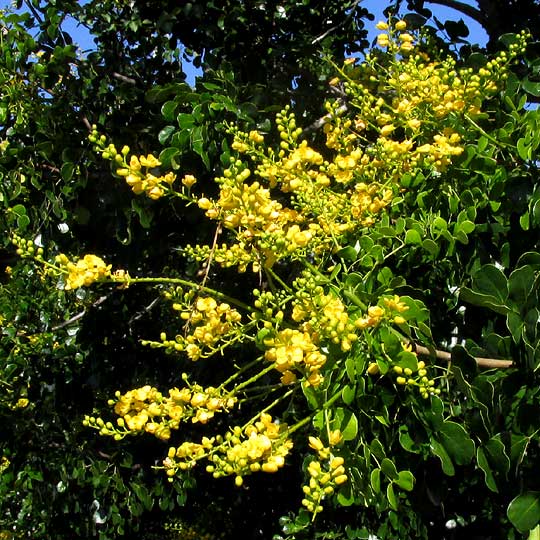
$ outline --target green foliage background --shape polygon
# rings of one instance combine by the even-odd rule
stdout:
[[[351,245],[341,253],[343,268],[379,268],[364,282],[351,270],[342,281],[346,293],[365,299],[391,287],[426,303],[433,345],[451,351],[451,393],[397,422],[391,414],[392,391],[373,397],[373,406],[388,405],[357,427],[371,436],[364,450],[378,457],[388,486],[408,483],[397,471],[411,470],[417,480],[413,492],[393,491],[379,506],[363,511],[363,501],[344,490],[337,505],[329,507],[306,533],[306,514],[296,514],[302,477],[301,455],[283,472],[250,478],[248,514],[245,492],[198,474],[185,475],[171,484],[153,467],[165,444],[143,438],[117,442],[96,436],[81,425],[81,418],[91,410],[101,411],[120,384],[127,389],[149,383],[171,387],[176,382],[176,359],[140,347],[140,336],[157,335],[174,321],[155,287],[81,289],[75,294],[44,287],[33,263],[17,257],[10,238],[14,230],[40,244],[71,253],[95,252],[134,274],[195,278],[198,268],[177,255],[186,244],[211,241],[213,231],[196,210],[132,197],[128,187],[113,179],[109,166],[94,153],[87,137],[91,124],[97,124],[112,140],[128,142],[136,153],[147,154],[160,145],[163,166],[194,173],[207,194],[215,190],[212,179],[223,165],[219,157],[230,153],[226,123],[269,131],[269,117],[289,103],[315,143],[323,139],[316,125],[326,98],[339,97],[326,82],[335,74],[327,56],[339,64],[344,56],[365,51],[369,15],[360,2],[312,1],[275,3],[227,2],[74,2],[25,2],[23,15],[6,11],[1,16],[0,54],[0,232],[2,264],[13,269],[1,279],[0,403],[1,433],[0,520],[5,538],[115,538],[137,534],[142,538],[238,537],[263,538],[367,538],[370,532],[381,538],[453,538],[444,523],[455,519],[460,534],[502,538],[524,538],[539,522],[538,447],[539,414],[538,365],[540,190],[537,183],[540,116],[534,104],[540,94],[540,62],[535,42],[495,99],[478,140],[469,144],[452,171],[455,190],[442,191],[435,184],[403,195],[408,214],[390,213],[362,239],[364,246]],[[82,58],[61,25],[68,14],[88,27],[96,38],[97,50]],[[451,51],[463,65],[482,65],[484,51],[465,45],[458,49],[434,37],[437,47]],[[211,276],[216,286],[242,298],[249,278],[228,272]],[[492,48],[505,47],[512,39],[498,17],[486,22]],[[513,369],[479,370],[474,357],[512,358]],[[403,237],[405,248],[387,260],[375,246]],[[186,84],[183,63],[190,60],[204,69],[193,88]],[[411,24],[424,24],[427,14],[422,2],[409,2]],[[457,43],[463,36],[463,24],[444,28]],[[370,410],[371,402],[350,400],[351,410]],[[204,380],[204,367],[194,367],[195,375]]]

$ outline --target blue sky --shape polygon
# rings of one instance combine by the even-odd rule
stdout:
[[[72,35],[82,51],[92,50],[95,46],[91,35],[81,26],[77,26],[74,20],[68,20],[63,24],[64,29]],[[375,39],[378,32],[375,28],[376,22],[384,19],[383,11],[389,2],[382,0],[364,0],[362,5],[375,15],[375,21],[371,22],[367,20],[367,26],[370,31],[369,36],[371,40]],[[462,17],[470,30],[469,41],[475,43],[484,44],[487,40],[487,35],[480,25],[467,17]],[[462,15],[458,12],[452,9],[440,6],[426,1],[426,6],[432,11],[435,16],[441,20],[453,19],[458,20]],[[198,71],[188,65],[184,65],[189,83],[193,83],[194,79]],[[0,9],[9,7],[11,3],[9,0],[0,0]],[[464,3],[477,7],[476,1],[472,0],[466,0]],[[407,4],[404,0],[403,4]]]

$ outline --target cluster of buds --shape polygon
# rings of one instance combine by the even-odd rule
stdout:
[[[428,377],[428,372],[424,361],[418,361],[417,365],[417,369],[396,365],[392,367],[393,372],[397,375],[396,382],[399,385],[411,388],[417,388],[422,398],[426,399],[431,395],[439,395],[441,392],[440,388],[435,388],[435,380]]]
[[[18,234],[14,233],[11,237],[11,241],[16,248],[16,254],[22,258],[33,258],[39,261],[43,260],[43,255],[44,251],[42,247],[36,246],[34,241],[25,239]]]
[[[114,406],[114,412],[119,416],[116,427],[110,422],[105,422],[100,418],[86,416],[83,422],[84,425],[98,429],[101,435],[113,436],[115,440],[119,440],[130,434],[145,432],[153,435],[162,440],[168,440],[171,435],[171,430],[179,428],[180,423],[189,420],[193,423],[206,424],[216,413],[227,411],[235,406],[237,398],[226,394],[223,390],[212,387],[204,388],[196,383],[180,389],[176,388],[170,389],[168,397],[163,396],[157,389],[148,385],[140,388],[131,390],[123,394],[116,392],[116,400],[109,400],[109,405]],[[183,374],[183,379],[187,382],[187,375]]]
[[[348,478],[345,472],[343,457],[333,455],[331,447],[340,443],[342,438],[340,431],[336,430],[330,434],[329,441],[329,447],[325,447],[320,438],[309,436],[309,446],[317,452],[317,457],[309,462],[307,469],[309,476],[308,484],[303,486],[304,497],[301,503],[314,517],[323,510],[322,502],[324,499],[333,495],[337,487],[345,483]]]

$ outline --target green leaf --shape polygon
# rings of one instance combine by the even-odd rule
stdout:
[[[522,82],[522,86],[525,91],[530,94],[536,97],[540,97],[540,82],[534,82],[527,78],[523,81]]]
[[[507,327],[511,334],[514,343],[518,344],[521,340],[524,327],[524,324],[520,314],[513,312],[508,312],[506,319],[506,323]]]
[[[167,122],[172,122],[175,118],[175,114],[177,106],[178,108],[178,104],[176,101],[172,100],[164,103],[161,108],[161,113],[163,117]]]
[[[184,113],[180,113],[177,117],[177,122],[180,128],[183,129],[191,129],[194,125],[195,121],[192,114]]]
[[[384,448],[380,441],[376,438],[370,443],[369,447],[372,453],[380,460],[385,459],[386,455]]]
[[[468,234],[472,233],[475,229],[475,225],[472,221],[468,220],[464,220],[466,221],[462,221],[459,225],[459,230],[466,234]]]
[[[310,385],[302,384],[302,390],[305,397],[312,409],[319,409],[318,392],[314,388],[314,387]]]
[[[530,226],[530,219],[529,212],[526,212],[520,216],[519,222],[522,229],[526,231],[529,230]]]
[[[531,158],[531,150],[532,150],[525,138],[521,137],[517,142],[517,146],[516,144],[518,154],[523,161],[529,161]]]
[[[537,525],[535,528],[530,531],[529,535],[527,540],[540,540],[540,525]]]
[[[397,500],[392,483],[391,483],[387,485],[387,490],[386,492],[388,501],[392,509],[397,510],[398,508],[398,504]]]
[[[430,448],[433,454],[440,459],[443,471],[447,475],[452,477],[455,473],[455,469],[451,459],[444,447],[436,440],[432,438],[430,441]]]
[[[159,160],[164,168],[169,169],[169,168],[176,169],[180,166],[176,161],[175,158],[181,154],[181,152],[178,148],[172,147],[168,147],[161,152],[159,156]]]
[[[69,162],[62,164],[61,171],[61,175],[63,180],[67,182],[68,181],[72,178],[76,167],[75,163]]]
[[[347,405],[349,405],[353,402],[356,395],[356,391],[355,387],[350,385],[347,385],[343,388],[342,393],[342,398],[343,402]]]
[[[336,254],[338,257],[344,260],[353,262],[356,261],[358,254],[357,250],[352,246],[346,246],[338,251]]]
[[[511,467],[510,459],[506,451],[506,448],[500,437],[502,437],[498,434],[493,437],[484,445],[484,449],[491,464],[499,471],[505,475],[510,471],[510,465]]]
[[[372,471],[370,477],[370,482],[373,490],[377,495],[380,491],[381,484],[380,480],[380,476],[381,470],[377,468]]]
[[[408,368],[415,372],[418,370],[418,360],[417,355],[411,352],[407,351],[401,351],[398,356],[398,365],[404,369]]]
[[[475,453],[475,447],[474,443],[462,425],[456,423],[451,421],[445,421],[438,432],[437,437],[443,445],[454,462],[459,465],[465,465],[471,461]]]
[[[398,473],[398,479],[394,482],[402,489],[408,491],[412,491],[415,483],[415,477],[411,472],[407,470],[403,470]]]
[[[406,231],[405,240],[405,244],[420,244],[422,243],[422,239],[420,233],[414,229],[410,229]]]
[[[351,410],[340,408],[336,408],[334,415],[334,420],[337,424],[337,428],[341,431],[344,441],[354,440],[356,438],[358,431],[358,421],[356,416]]]
[[[467,287],[462,287],[459,293],[459,297],[463,302],[478,306],[487,308],[499,314],[506,314],[510,312],[510,308],[505,303],[501,303],[497,297],[479,293]]]
[[[534,528],[540,521],[540,492],[536,491],[530,491],[517,496],[517,497],[512,500],[507,510],[507,516],[510,521],[519,532],[525,533]]]
[[[395,464],[390,459],[386,458],[384,458],[381,463],[381,469],[384,474],[391,480],[397,480],[399,477]]]
[[[509,298],[519,307],[521,307],[526,304],[528,298],[532,291],[535,278],[535,272],[531,266],[523,266],[514,270],[510,275],[508,281]]]
[[[172,125],[167,125],[169,126],[166,126],[159,132],[158,137],[160,144],[165,145],[169,139],[176,130],[177,129],[176,127]]]
[[[480,469],[484,472],[485,482],[487,487],[493,492],[498,493],[498,489],[488,460],[484,451],[482,447],[477,448],[477,462]]]
[[[494,297],[502,304],[504,304],[508,296],[508,286],[506,277],[501,270],[494,265],[488,264],[480,268],[473,276],[473,288],[475,292]]]
[[[416,453],[420,453],[421,449],[419,445],[413,440],[409,433],[408,427],[404,425],[399,427],[399,441],[402,448],[409,452]]]
[[[431,239],[426,239],[422,242],[422,246],[431,256],[435,257],[439,254],[440,248],[438,244],[436,242]]]
[[[21,216],[26,215],[27,212],[25,206],[21,204],[18,204],[11,208],[11,212],[13,212],[16,216],[20,217]]]

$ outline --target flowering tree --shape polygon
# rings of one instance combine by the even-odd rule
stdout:
[[[274,494],[288,492],[287,505],[268,527],[282,538],[414,538],[430,536],[430,522],[470,527],[475,521],[495,524],[511,536],[532,531],[540,520],[536,479],[528,473],[536,466],[536,394],[539,255],[535,230],[538,225],[535,153],[540,145],[537,110],[527,108],[527,90],[536,91],[537,62],[527,56],[527,33],[503,36],[504,50],[490,58],[477,54],[463,60],[439,51],[437,39],[401,18],[379,23],[377,45],[363,58],[333,64],[329,85],[335,97],[321,103],[322,121],[304,127],[288,104],[270,121],[255,125],[248,116],[223,124],[228,139],[215,166],[201,146],[197,153],[217,174],[210,184],[180,160],[179,138],[196,128],[181,110],[186,88],[169,89],[162,110],[165,119],[178,121],[160,130],[161,153],[132,151],[130,140],[115,141],[93,125],[88,139],[94,152],[110,164],[109,190],[128,188],[132,197],[170,208],[168,215],[198,215],[207,225],[180,247],[155,236],[170,254],[164,265],[143,251],[134,263],[121,265],[99,253],[66,252],[51,236],[46,243],[24,234],[25,210],[11,208],[12,240],[19,258],[4,289],[5,333],[16,344],[7,359],[48,349],[68,355],[80,353],[67,338],[60,343],[58,333],[86,314],[70,315],[51,332],[17,335],[19,311],[8,309],[8,295],[16,292],[25,276],[39,276],[35,287],[48,292],[51,314],[78,297],[90,311],[114,293],[121,294],[124,318],[152,320],[156,303],[163,307],[160,317],[134,337],[146,351],[148,369],[134,379],[117,377],[111,395],[94,383],[95,410],[80,414],[81,425],[112,439],[107,452],[129,451],[140,435],[153,436],[152,457],[144,466],[157,484],[151,489],[134,482],[125,491],[139,502],[128,507],[135,517],[157,505],[166,512],[175,509],[171,489],[180,505],[197,496],[184,490],[196,481],[201,501],[212,500],[215,490],[226,489],[241,501],[260,486]],[[96,497],[91,503],[94,532],[108,539],[110,523],[120,534],[125,528],[116,499],[107,508]],[[127,299],[142,288],[154,299],[144,311],[130,315]],[[7,406],[16,413],[35,406],[29,392],[11,393]],[[56,486],[59,495],[78,478],[66,473]],[[157,362],[167,362],[166,377],[152,373]],[[88,430],[77,433],[78,440],[100,440]],[[459,490],[468,490],[470,500],[460,507]],[[276,477],[274,483],[257,484],[264,475]],[[521,80],[512,71],[517,67],[525,74]],[[4,454],[4,470],[9,471],[9,456]],[[135,205],[144,220],[143,203]]]

